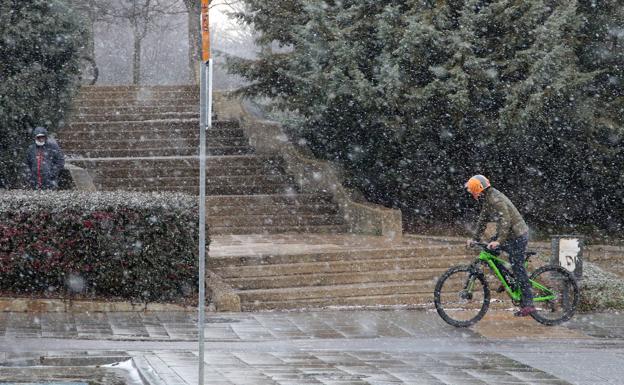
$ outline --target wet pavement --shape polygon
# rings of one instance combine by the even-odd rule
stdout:
[[[624,316],[616,313],[580,315],[563,327],[542,327],[531,319],[516,319],[507,311],[491,312],[478,326],[468,329],[457,329],[443,323],[435,312],[407,310],[381,311],[335,311],[209,314],[206,329],[206,384],[458,384],[622,384],[624,375]],[[82,314],[52,313],[37,314],[17,313],[0,313],[0,364],[9,365],[36,361],[54,362],[58,357],[131,356],[145,379],[154,385],[184,385],[198,383],[196,323],[192,313],[104,313]]]

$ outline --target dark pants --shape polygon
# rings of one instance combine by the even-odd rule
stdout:
[[[528,235],[524,235],[507,241],[501,245],[501,249],[507,253],[508,253],[514,276],[522,292],[521,306],[524,307],[533,305],[533,298],[528,276],[524,264],[526,251],[528,243]]]

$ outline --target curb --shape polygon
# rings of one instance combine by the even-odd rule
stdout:
[[[111,312],[156,312],[161,311],[184,312],[193,312],[198,309],[195,307],[161,303],[134,303],[122,301],[116,302],[81,300],[55,299],[10,298],[4,297],[0,299],[0,313],[5,312],[42,312],[60,313]]]
[[[132,357],[132,363],[134,367],[137,371],[143,383],[150,385],[166,385],[166,383],[160,378],[156,372],[148,362],[143,355]]]

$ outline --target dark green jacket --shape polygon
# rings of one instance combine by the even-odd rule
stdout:
[[[509,240],[517,238],[528,233],[528,227],[524,220],[514,205],[504,194],[497,190],[490,187],[485,191],[483,199],[483,205],[477,223],[474,239],[478,241],[483,234],[488,222],[493,220],[497,222],[496,235],[490,240],[499,242],[502,244]]]

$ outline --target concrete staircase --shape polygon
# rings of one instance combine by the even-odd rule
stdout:
[[[399,239],[351,234],[342,213],[332,194],[301,192],[294,178],[287,172],[284,158],[278,154],[258,153],[250,144],[245,131],[235,121],[217,121],[208,133],[207,188],[207,218],[212,241],[207,268],[239,299],[243,310],[314,308],[332,306],[431,305],[434,285],[439,275],[449,267],[467,261],[466,250],[460,246],[411,238]],[[60,132],[58,141],[70,158],[69,163],[89,171],[97,190],[168,191],[198,194],[198,96],[196,87],[127,87],[85,87],[76,101],[70,125]]]
[[[471,261],[475,257],[467,255],[465,247],[457,245],[420,243],[382,244],[370,238],[362,237],[359,244],[346,245],[338,249],[294,253],[279,253],[287,245],[278,245],[274,251],[257,254],[212,255],[208,262],[209,268],[231,286],[240,299],[242,311],[277,309],[316,308],[334,306],[364,306],[413,305],[430,308],[433,300],[433,288],[439,276],[451,266]],[[337,243],[333,239],[328,243]]]
[[[169,191],[198,194],[199,97],[197,86],[162,86],[150,87],[112,86],[108,87],[84,87],[75,101],[70,125],[61,131],[57,139],[73,165],[88,170],[98,190]],[[299,191],[292,177],[285,171],[282,159],[277,155],[257,155],[237,121],[216,121],[208,133],[207,188],[208,225],[212,234],[234,234],[300,232],[313,232],[328,233],[345,232],[348,228],[337,205],[329,194],[306,194]]]

